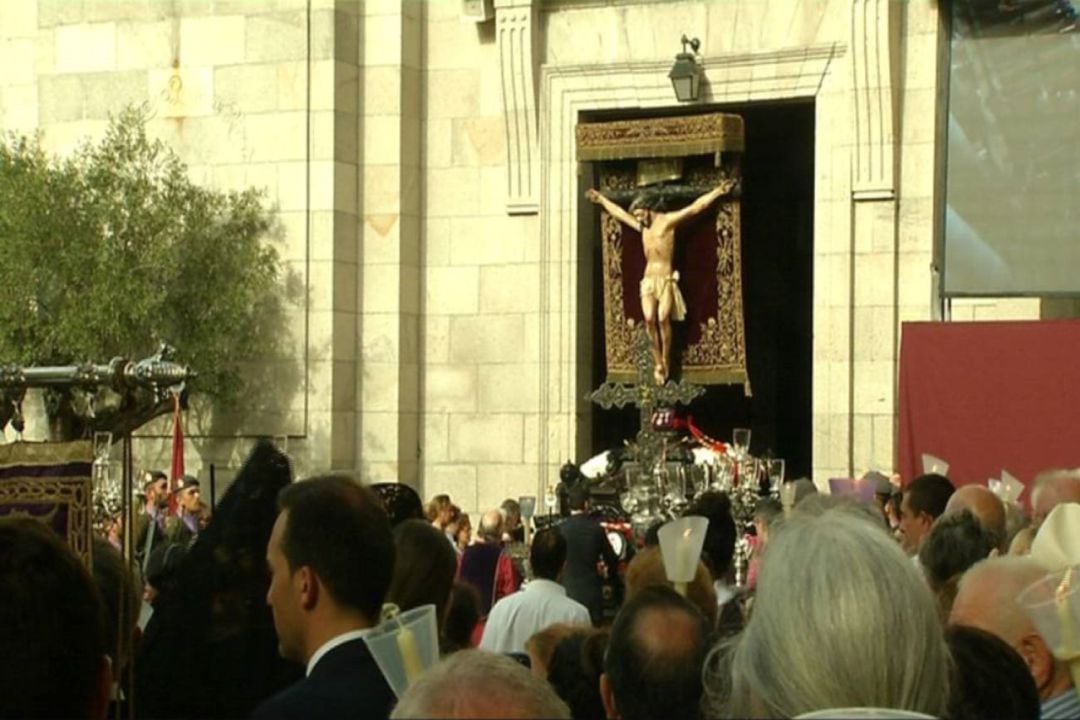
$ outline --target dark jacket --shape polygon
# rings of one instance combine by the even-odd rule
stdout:
[[[597,571],[598,562],[602,561],[606,564],[609,577],[616,581],[618,577],[618,559],[598,521],[584,514],[577,514],[567,519],[558,526],[567,543],[567,559],[562,582],[569,597],[587,607],[594,624],[600,624],[603,612],[603,580]]]
[[[267,700],[257,707],[251,717],[256,720],[268,720],[300,718],[335,720],[346,718],[354,720],[382,720],[388,717],[395,702],[394,695],[363,639],[356,639],[333,648],[318,661],[309,676]]]
[[[478,591],[480,600],[480,615],[483,619],[489,613],[494,600],[496,575],[499,559],[502,554],[502,547],[496,542],[485,542],[471,545],[465,549],[462,555],[458,573],[459,579],[464,582],[471,584]]]

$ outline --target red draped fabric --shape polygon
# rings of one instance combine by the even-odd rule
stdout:
[[[1038,471],[1052,467],[1080,467],[1080,320],[1057,321],[1003,322],[903,323],[900,357],[898,467],[905,482],[921,473],[921,453],[934,454],[949,463],[953,484],[984,483],[1006,469],[1027,485]],[[1029,497],[1026,489],[1020,499],[1026,506]]]

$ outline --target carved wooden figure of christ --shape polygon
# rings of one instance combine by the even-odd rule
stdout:
[[[640,233],[646,264],[640,284],[640,297],[644,320],[650,340],[654,364],[654,382],[661,386],[668,380],[671,364],[672,320],[682,321],[686,314],[686,306],[678,286],[678,274],[673,267],[676,231],[680,225],[704,212],[719,198],[731,192],[736,180],[727,179],[712,190],[700,196],[684,208],[669,212],[661,211],[661,195],[655,190],[645,189],[635,197],[628,212],[595,189],[590,189],[585,193],[588,200],[599,205],[615,219]]]

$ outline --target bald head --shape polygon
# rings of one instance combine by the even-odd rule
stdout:
[[[1014,646],[1022,634],[1034,629],[1032,623],[1016,600],[1017,596],[1027,587],[1045,575],[1046,570],[1029,558],[1008,556],[988,559],[974,565],[961,579],[949,619],[950,624],[957,624],[975,627],[996,635]]]
[[[1031,500],[1033,525],[1038,528],[1046,517],[1057,505],[1068,502],[1080,503],[1080,470],[1072,470],[1056,469],[1041,472],[1034,480]]]
[[[501,539],[503,524],[503,518],[501,513],[497,508],[484,513],[482,517],[478,533],[484,540],[497,542]]]
[[[984,630],[1001,638],[1019,653],[1029,668],[1042,700],[1055,697],[1072,685],[1066,666],[1053,658],[1049,648],[1016,598],[1024,589],[1045,576],[1046,570],[1028,557],[1007,556],[988,559],[972,567],[961,579],[949,619],[950,625],[965,625]]]
[[[709,645],[709,623],[695,607],[669,587],[655,586],[642,589],[625,603],[613,624],[601,682],[601,694],[609,717],[620,717],[624,720],[649,720],[657,718],[698,716],[702,690],[702,670]]]
[[[505,655],[475,650],[463,650],[447,656],[410,685],[391,714],[391,718],[570,718],[569,709],[547,682],[535,676],[515,661]]]
[[[647,609],[639,615],[632,631],[635,643],[647,655],[659,661],[665,658],[676,661],[683,656],[692,655],[703,641],[700,619],[679,608],[661,608]]]
[[[965,509],[969,510],[977,519],[982,527],[993,535],[996,543],[1000,550],[1006,550],[1001,546],[1005,539],[1006,514],[1003,502],[986,487],[979,485],[967,485],[958,489],[951,495],[945,509],[944,515],[951,515]]]

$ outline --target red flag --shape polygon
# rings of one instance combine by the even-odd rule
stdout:
[[[184,445],[180,397],[179,393],[174,393],[174,402],[171,465],[169,484],[169,505],[168,510],[170,515],[175,515],[177,511],[177,497],[175,491],[179,485],[180,480],[185,473],[184,452]]]

